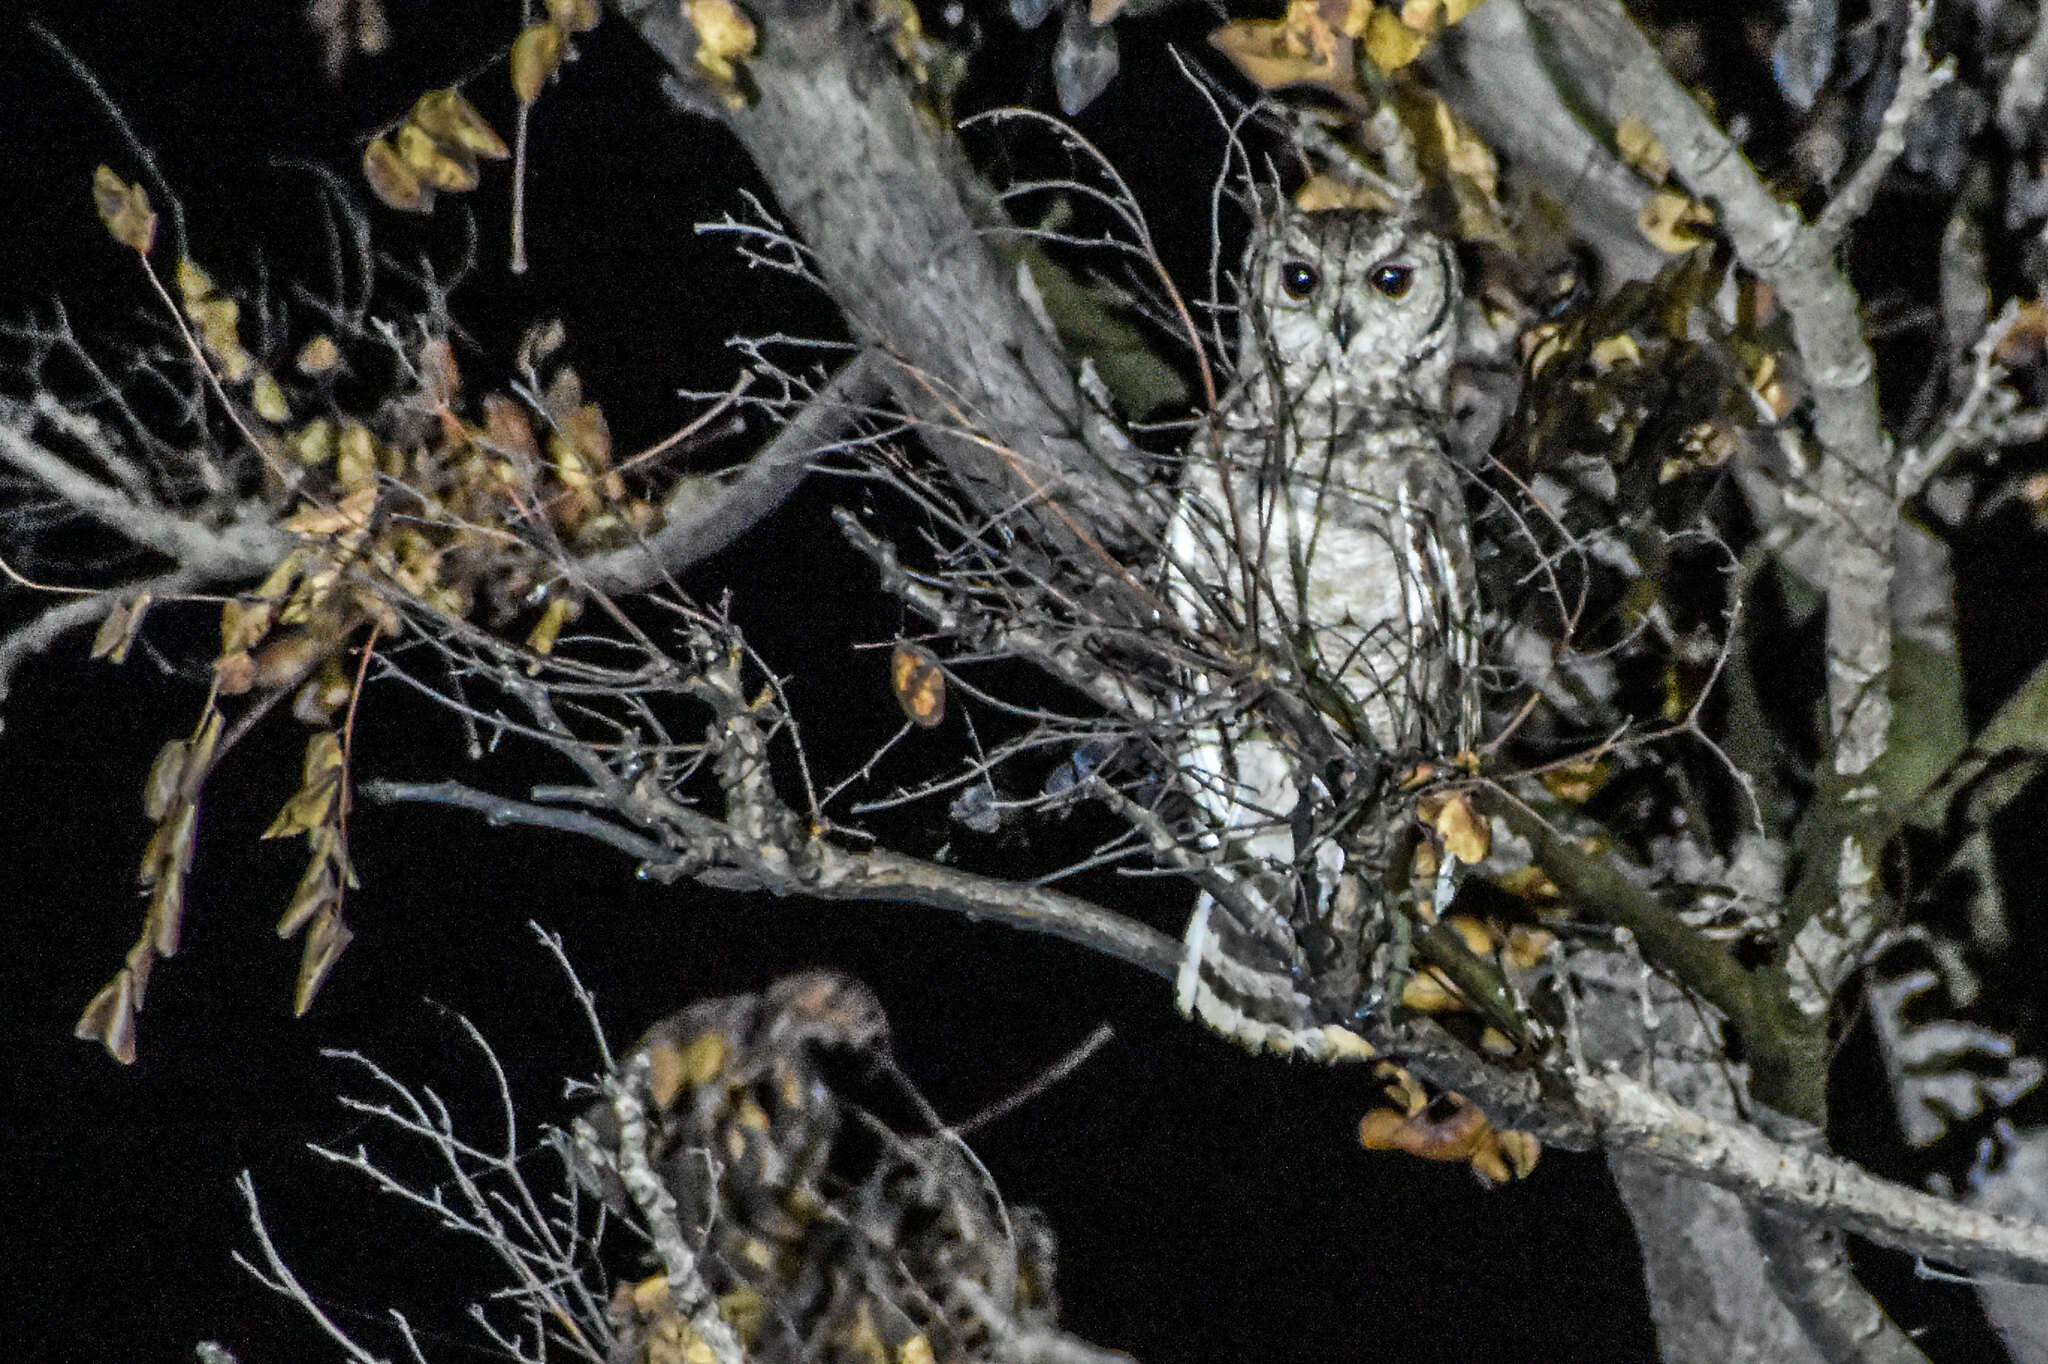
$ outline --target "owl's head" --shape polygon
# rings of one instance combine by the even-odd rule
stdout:
[[[1447,404],[1448,379],[1456,344],[1460,293],[1458,267],[1450,244],[1406,218],[1356,208],[1308,212],[1284,208],[1265,217],[1255,230],[1246,263],[1241,362],[1266,368],[1293,401],[1309,404],[1409,406],[1440,413]]]

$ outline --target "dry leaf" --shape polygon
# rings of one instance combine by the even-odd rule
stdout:
[[[1258,85],[1270,89],[1299,84],[1351,85],[1353,71],[1350,42],[1328,20],[1314,0],[1292,0],[1284,17],[1278,20],[1237,20],[1211,33],[1210,42]]]
[[[407,122],[396,133],[396,149],[400,159],[421,184],[435,190],[460,193],[474,189],[479,182],[479,176],[473,156],[462,148],[446,145],[415,123]]]
[[[95,635],[90,656],[94,658],[105,658],[117,665],[124,663],[137,637],[154,595],[144,591],[128,602],[115,604],[109,611]]]
[[[310,1007],[322,984],[353,936],[335,909],[322,911],[313,918],[308,930],[294,1002],[294,1016],[303,1016]]]
[[[891,655],[891,685],[907,718],[920,727],[931,728],[941,723],[944,717],[946,698],[944,675],[935,658],[924,649],[899,644]]]
[[[546,0],[546,7],[551,21],[568,32],[584,32],[595,28],[600,16],[597,0]]]
[[[1432,819],[1432,826],[1450,856],[1469,865],[1484,861],[1490,849],[1490,827],[1487,820],[1475,810],[1469,794],[1459,792],[1445,800]]]
[[[145,191],[140,186],[124,183],[108,166],[102,165],[95,170],[93,190],[96,208],[102,220],[116,241],[146,256],[152,248],[157,221]]]
[[[1654,185],[1662,185],[1670,176],[1671,166],[1664,149],[1645,123],[1634,115],[1625,115],[1616,126],[1615,133],[1617,149],[1624,163],[1635,169]]]
[[[311,376],[323,374],[340,362],[340,352],[332,338],[323,333],[309,340],[297,353],[295,364],[301,373]]]
[[[363,162],[364,175],[376,196],[388,206],[401,211],[426,212],[432,208],[433,194],[407,164],[390,141],[380,138],[369,143],[365,150]]]
[[[531,105],[559,66],[566,46],[566,33],[552,22],[540,22],[529,27],[515,40],[510,59],[510,74],[515,95],[522,104]]]
[[[1639,214],[1638,223],[1643,235],[1661,250],[1671,254],[1684,254],[1707,239],[1695,229],[1710,226],[1714,221],[1711,208],[1678,190],[1662,189],[1652,195]]]
[[[1390,11],[1375,8],[1370,15],[1364,34],[1364,46],[1368,57],[1383,71],[1392,72],[1413,62],[1429,45],[1429,36],[1410,27]]]
[[[116,1061],[124,1065],[134,1062],[136,994],[134,975],[125,967],[87,1006],[74,1029],[74,1035],[80,1039],[99,1041]]]
[[[720,86],[732,87],[738,75],[734,62],[751,57],[757,49],[758,34],[751,20],[730,0],[683,0],[684,13],[697,36],[696,61]]]
[[[510,156],[509,148],[490,125],[459,91],[451,88],[431,91],[421,96],[409,114],[409,121],[443,145],[486,159],[497,160]]]

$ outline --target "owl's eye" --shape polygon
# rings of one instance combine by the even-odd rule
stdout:
[[[1390,299],[1400,299],[1408,292],[1413,280],[1413,268],[1406,265],[1387,263],[1375,267],[1368,276],[1371,286]]]
[[[1309,296],[1319,285],[1319,275],[1315,268],[1306,261],[1290,260],[1282,264],[1280,274],[1282,286],[1289,295],[1296,299],[1303,299]]]

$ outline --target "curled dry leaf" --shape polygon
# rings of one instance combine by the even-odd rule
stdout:
[[[1652,195],[1638,215],[1638,225],[1644,236],[1661,250],[1671,254],[1684,254],[1707,239],[1698,229],[1711,226],[1714,220],[1712,209],[1678,190],[1662,189]]]
[[[1432,817],[1432,827],[1449,855],[1469,865],[1484,861],[1490,849],[1490,827],[1485,817],[1479,814],[1467,793],[1461,792],[1451,795],[1443,801]]]
[[[735,86],[738,76],[736,62],[751,57],[758,48],[758,35],[754,23],[730,0],[683,0],[684,12],[697,37],[696,62],[725,92],[728,104],[738,98]]]
[[[146,256],[152,248],[157,221],[146,193],[140,186],[124,183],[108,166],[102,165],[95,170],[93,189],[95,204],[100,217],[116,241]]]
[[[337,345],[331,337],[323,333],[315,336],[301,347],[295,358],[295,365],[301,373],[310,376],[318,376],[332,370],[340,361],[340,353]]]
[[[117,602],[109,611],[95,635],[90,656],[94,658],[105,658],[117,665],[124,663],[138,635],[154,595],[144,591],[128,602]]]
[[[445,147],[488,160],[504,159],[510,155],[509,147],[460,91],[448,88],[426,92],[415,104],[408,117],[408,122]]]
[[[1616,146],[1622,160],[1654,185],[1663,185],[1670,177],[1671,167],[1667,154],[1646,124],[1634,115],[1624,115],[1615,127]]]
[[[303,1016],[310,1007],[321,986],[353,936],[352,931],[345,925],[337,908],[328,908],[315,915],[308,930],[294,1001],[294,1016]]]
[[[366,148],[363,161],[364,175],[376,196],[390,208],[410,212],[426,212],[432,208],[433,193],[407,165],[395,146],[386,138],[374,139]]]
[[[1284,16],[1277,20],[1236,20],[1211,33],[1210,42],[1258,85],[1270,89],[1303,84],[1350,88],[1353,84],[1354,62],[1351,39],[1357,35],[1338,28],[1315,0],[1292,0]],[[1349,5],[1338,5],[1340,23],[1356,14],[1362,32],[1370,9],[1368,0],[1355,0]]]
[[[531,105],[558,68],[566,48],[566,32],[552,21],[543,21],[525,29],[515,41],[510,58],[510,75],[515,94],[522,104]]]
[[[943,721],[946,703],[946,689],[943,671],[931,653],[914,646],[898,645],[892,653],[891,666],[892,688],[907,718],[920,727],[933,729]]]
[[[598,24],[600,13],[597,0],[546,0],[546,8],[551,22],[570,33],[590,31]]]

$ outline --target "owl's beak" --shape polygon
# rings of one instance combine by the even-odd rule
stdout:
[[[1355,320],[1351,309],[1347,306],[1340,306],[1335,310],[1332,326],[1332,330],[1340,349],[1348,349],[1348,344],[1355,326]]]

